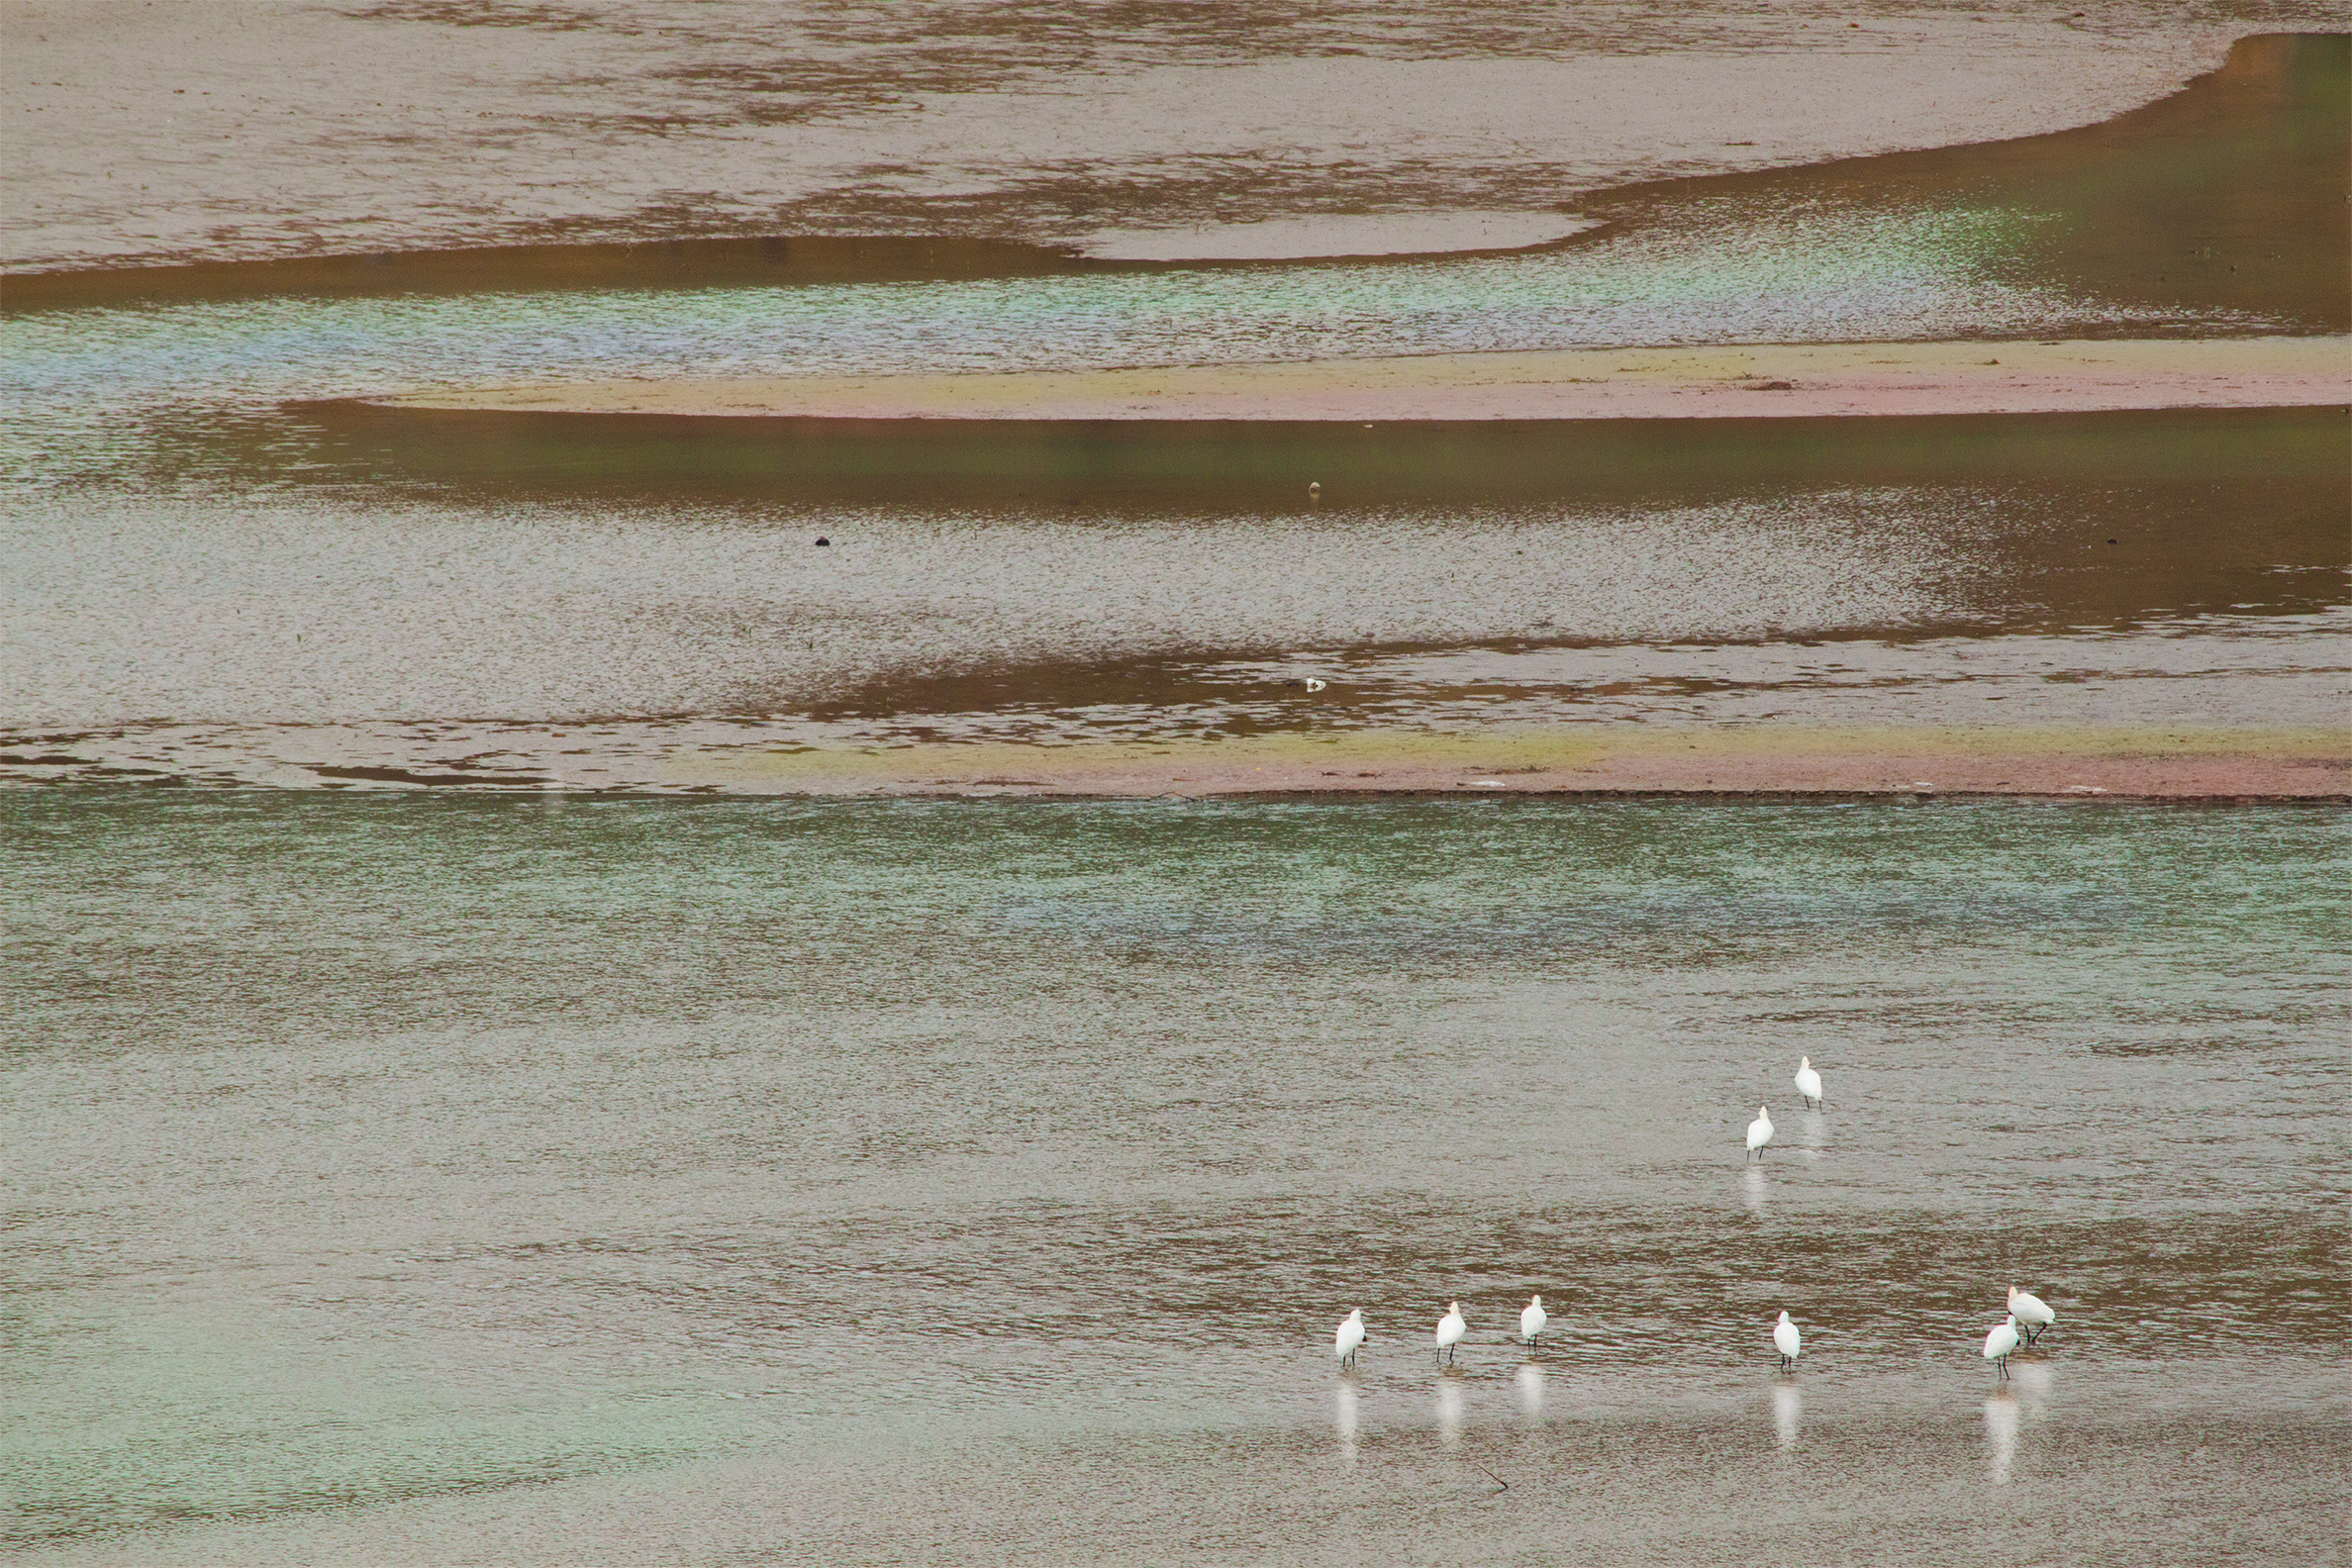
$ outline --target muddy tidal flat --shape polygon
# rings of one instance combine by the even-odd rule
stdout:
[[[1056,6],[69,4],[0,1],[0,1551],[27,1563],[2340,1563],[2352,1531],[2352,40],[2327,6],[1670,8]],[[1986,1352],[2016,1286],[2056,1321],[2003,1361]]]

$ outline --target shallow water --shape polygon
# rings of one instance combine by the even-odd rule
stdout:
[[[2352,1403],[2346,1396],[2346,833],[2340,811],[2056,806],[1074,805],[537,802],[74,790],[0,795],[12,890],[4,1006],[9,1538],[66,1559],[806,1560],[1510,1560],[1568,1549],[1610,1560],[1718,1556],[1762,1524],[1812,1560],[1994,1561],[2038,1555],[2323,1562],[2340,1550]],[[2009,1281],[2040,1289],[2061,1321],[2004,1391],[1976,1351]],[[1474,1323],[1457,1370],[1438,1375],[1421,1343],[1450,1296]],[[1330,1323],[1360,1304],[1374,1331],[1356,1378],[1329,1367]],[[1766,1328],[1786,1306],[1810,1336],[1801,1372],[1776,1380]],[[1556,1314],[1540,1357],[1504,1342],[1529,1290]],[[1762,1168],[1742,1166],[1739,1131],[1762,1100],[1780,1128]],[[1825,1071],[1828,1109],[1800,1112],[1787,1082],[1801,1052]]]
[[[668,788],[718,759],[788,747],[1015,739],[1050,743],[1325,729],[1465,732],[1511,725],[2169,725],[2298,728],[2330,722],[2346,701],[2352,642],[2342,607],[2340,480],[2287,475],[2165,485],[2113,466],[2067,483],[1768,488],[1716,502],[1340,509],[1267,516],[1112,512],[404,499],[361,490],[131,497],[71,489],[20,500],[0,527],[15,594],[0,611],[0,779],[123,778],[285,786]],[[1311,703],[1294,682],[1330,682]]]
[[[1623,195],[1617,228],[1550,252],[1286,267],[1006,272],[780,287],[527,291],[69,311],[0,321],[0,1544],[25,1560],[110,1562],[2339,1561],[2349,1533],[2346,817],[2328,808],[1472,802],[1103,804],[658,800],[684,757],[821,745],[1601,724],[2308,725],[2341,718],[2348,672],[2340,423],[2194,418],[1652,442],[1592,482],[1447,495],[1476,450],[1418,490],[1301,506],[1285,452],[1176,498],[1108,493],[811,497],[706,449],[579,455],[494,441],[490,472],[395,460],[294,401],[523,377],[1170,362],[1629,343],[2312,329],[2340,315],[2340,161],[2277,179],[2277,124],[2209,126],[2122,163],[2194,212],[2029,149],[1992,175],[1973,153]],[[2219,60],[2224,13],[2144,3],[2063,23],[2019,8],[1546,12],[1356,3],[1210,14],[1196,7],[647,10],[596,3],[8,12],[11,257],[47,264],[560,239],[840,232],[1129,245],[1146,229],[1564,207],[1613,183],[2082,124]],[[2340,131],[2340,49],[2285,45],[2250,53],[2238,96]],[[1976,1350],[2012,1280],[2062,1315],[2005,1386]],[[1331,1367],[1330,1325],[1351,1305],[1374,1325],[1360,1370]],[[1423,1337],[1455,1296],[1474,1333],[1444,1372]],[[1799,1372],[1775,1376],[1767,1331],[1786,1307],[1809,1335]],[[1556,1316],[1537,1355],[1505,1337],[1531,1290]],[[1738,1154],[1757,1101],[1781,1126],[1764,1164]],[[1800,1052],[1828,1075],[1827,1110],[1794,1104]]]

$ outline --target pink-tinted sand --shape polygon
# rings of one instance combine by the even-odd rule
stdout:
[[[1918,729],[1826,731],[1768,725],[1679,730],[1532,731],[1438,735],[1362,732],[1269,735],[1230,740],[1054,746],[946,744],[868,750],[782,751],[675,757],[670,783],[748,793],[1149,796],[1318,792],[1427,793],[1977,795],[2197,800],[2244,799],[2352,801],[2352,731],[2185,731],[2142,729]]]
[[[1730,345],[1683,348],[1554,350],[1087,371],[603,381],[414,392],[382,402],[433,409],[731,417],[1175,421],[1547,420],[1983,414],[2166,408],[2313,406],[2352,403],[2352,337],[2273,337],[2249,339]]]

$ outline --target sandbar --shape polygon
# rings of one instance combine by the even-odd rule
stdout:
[[[2057,413],[2151,409],[2326,406],[2352,403],[2352,337],[2328,336],[2043,342],[1868,343],[1508,351],[1288,362],[1052,371],[608,380],[425,390],[366,400],[378,406],[430,410],[803,419],[1102,421],[1500,421]]]
[[[1318,793],[1390,794],[2010,796],[2133,800],[2352,802],[2352,730],[2149,727],[1980,727],[1821,728],[1785,725],[1501,729],[1464,734],[1354,731],[1054,745],[947,743],[890,747],[762,748],[732,754],[708,749],[671,757],[669,786],[763,794],[1140,797]]]

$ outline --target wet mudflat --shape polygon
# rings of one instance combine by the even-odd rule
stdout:
[[[16,908],[7,936],[11,1540],[59,1560],[1036,1558],[1508,1561],[1571,1548],[1609,1561],[1716,1555],[1763,1531],[1808,1560],[1987,1561],[2183,1551],[2202,1560],[2326,1561],[2341,1542],[2347,1401],[2341,812],[2004,805],[1817,807],[584,802],[73,790],[1,796]],[[1976,1352],[2009,1282],[2038,1287],[2062,1319],[2004,1391]],[[1474,1329],[1452,1374],[1427,1360],[1428,1325],[1458,1296]],[[1354,1378],[1329,1365],[1330,1324],[1361,1305],[1374,1334]],[[1556,1320],[1539,1355],[1505,1342],[1519,1304],[1540,1289]],[[1785,1306],[1808,1329],[1801,1371],[1777,1380],[1766,1329]],[[1742,1167],[1739,1129],[1764,1101],[1782,1128],[1761,1168]],[[1828,1075],[1828,1109],[1800,1112],[1787,1080],[1802,1052]]]
[[[1237,736],[1284,731],[1764,723],[2304,728],[2333,723],[2343,698],[2346,477],[2340,408],[1914,419],[1357,423],[592,420],[371,409],[353,401],[405,388],[553,379],[1195,362],[1536,346],[2089,333],[2305,333],[2337,322],[2342,252],[2343,40],[2243,41],[2222,71],[2118,122],[2048,138],[1630,191],[1609,226],[1563,247],[1515,255],[743,286],[245,302],[39,313],[7,321],[8,631],[0,655],[1,769],[26,780],[120,777],[282,785],[665,788],[712,776],[701,753],[817,746]],[[2198,290],[2165,292],[2093,256],[2109,187],[2163,190],[2222,239],[2280,225],[2271,271],[2199,251]]]
[[[677,281],[680,259],[579,247],[751,237],[977,238],[1029,248],[1154,249],[1170,236],[1283,231],[1309,254],[1363,254],[1365,219],[1403,218],[1419,251],[1492,244],[1479,216],[1534,214],[1632,181],[1977,142],[2084,126],[2144,104],[2218,63],[2238,33],[2340,26],[2334,10],[2303,0],[2215,5],[2144,0],[2068,14],[2012,0],[1958,11],[1897,0],[1815,14],[1742,1],[1568,14],[1550,8],[1370,0],[1204,12],[1187,3],[1007,11],[949,0],[880,9],[722,0],[682,17],[611,0],[534,11],[487,4],[190,4],[142,15],[29,1],[16,9],[0,105],[22,156],[6,169],[12,271],[280,258],[299,286],[561,287],[603,262],[608,277]],[[499,245],[539,249],[436,262],[417,253]],[[359,252],[370,265],[314,264]]]

